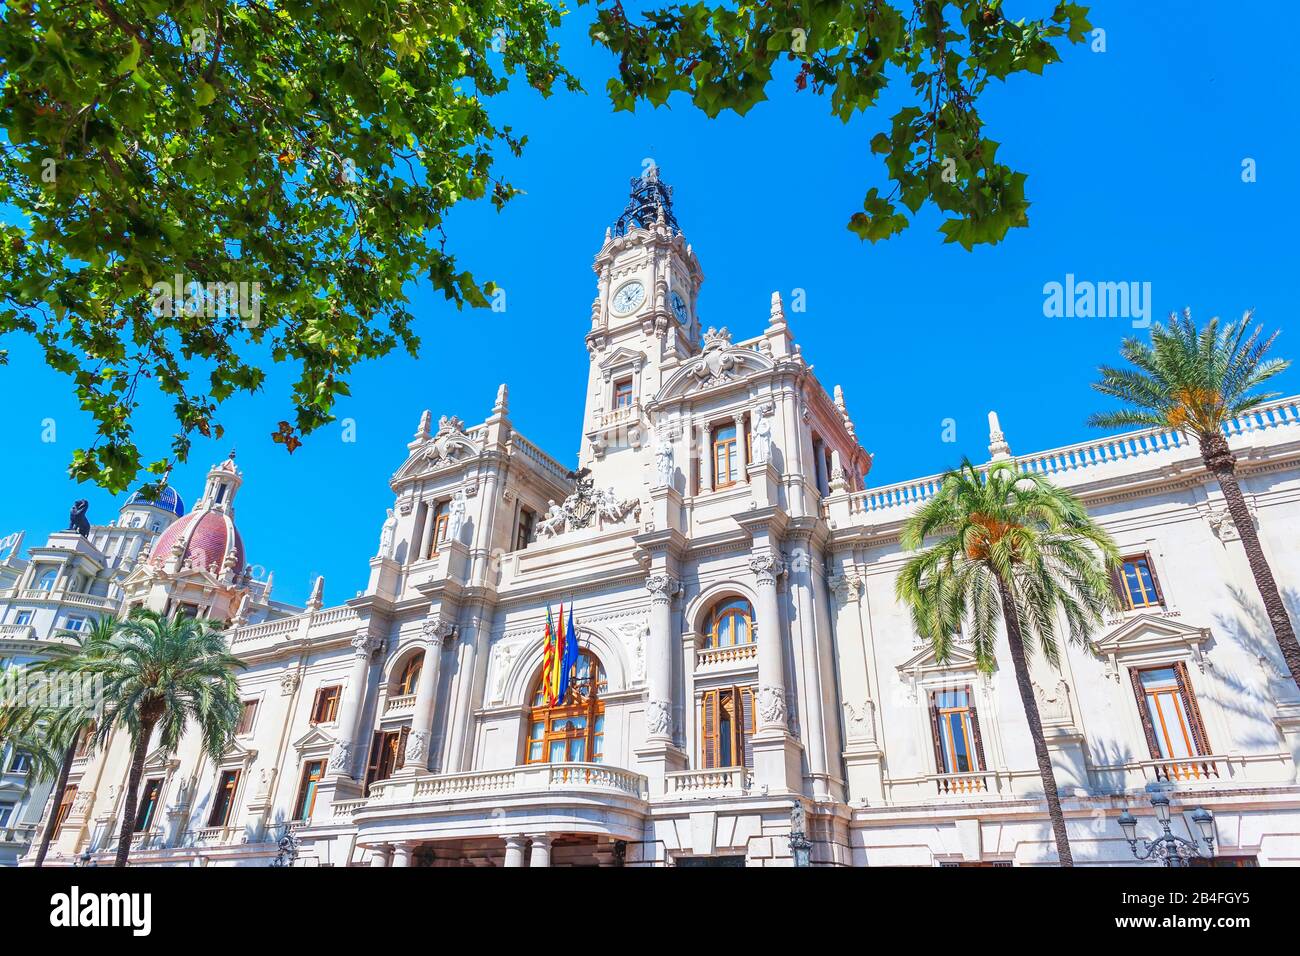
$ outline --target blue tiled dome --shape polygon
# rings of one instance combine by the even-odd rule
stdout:
[[[140,491],[133,493],[125,505],[141,504],[159,508],[169,511],[179,517],[186,513],[185,504],[177,492],[171,486],[164,486],[157,499],[153,501],[147,500]]]

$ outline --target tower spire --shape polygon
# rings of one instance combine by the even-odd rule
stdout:
[[[657,166],[651,161],[642,176],[631,178],[629,199],[613,230],[614,235],[623,236],[632,228],[650,229],[658,222],[668,226],[672,233],[682,232],[672,209],[672,187],[665,184],[660,178]]]

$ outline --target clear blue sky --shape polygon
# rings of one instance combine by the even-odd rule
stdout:
[[[429,294],[416,298],[425,352],[419,361],[397,354],[362,369],[337,413],[355,419],[357,442],[343,443],[337,424],[315,433],[291,458],[268,437],[288,409],[289,376],[273,370],[264,393],[227,404],[223,442],[198,442],[191,461],[173,474],[173,483],[190,503],[208,466],[236,444],[245,479],[236,514],[250,561],[276,572],[278,598],[304,602],[314,574],[326,575],[326,602],[339,603],[363,587],[391,493],[387,485],[424,408],[477,422],[489,414],[498,383],[509,382],[515,426],[568,466],[576,461],[587,356],[583,343],[595,284],[590,262],[626,197],[628,181],[651,156],[675,190],[677,215],[707,274],[701,301],[703,319],[745,337],[761,330],[772,290],[806,289],[808,312],[789,316],[795,334],[826,387],[842,383],[864,447],[876,455],[869,485],[940,472],[964,455],[986,458],[986,411],[998,409],[1013,451],[1021,453],[1089,438],[1085,418],[1102,400],[1088,385],[1131,329],[1127,319],[1045,319],[1042,286],[1071,272],[1082,280],[1151,282],[1156,318],[1189,304],[1199,317],[1235,317],[1251,305],[1269,328],[1283,328],[1279,353],[1300,357],[1295,281],[1300,261],[1290,230],[1300,202],[1294,44],[1280,3],[1271,15],[1225,17],[1222,2],[1097,2],[1091,20],[1107,31],[1105,54],[1077,45],[1042,77],[1022,76],[988,96],[984,116],[1010,164],[1029,173],[1030,225],[997,246],[969,253],[940,243],[937,214],[928,211],[905,235],[872,247],[844,229],[869,186],[889,186],[867,143],[895,105],[843,126],[810,90],[796,94],[791,73],[751,115],[708,120],[683,100],[666,109],[613,114],[602,91],[612,60],[586,41],[586,8],[570,16],[561,36],[568,61],[589,92],[545,101],[522,93],[494,106],[531,139],[523,157],[502,166],[526,193],[499,215],[486,205],[459,209],[447,231],[463,265],[506,288],[507,312],[459,312]],[[0,535],[25,527],[30,542],[65,525],[71,500],[89,496],[93,522],[114,518],[118,502],[66,478],[66,462],[90,431],[65,378],[44,367],[33,347],[10,337],[11,365],[0,370],[6,409],[0,430],[9,465],[0,486]],[[165,455],[171,423],[160,403],[140,418],[147,461]],[[1010,15],[1038,15],[1052,3],[1007,1]],[[1300,392],[1300,371],[1289,371],[1277,381],[1280,391]],[[44,418],[57,420],[58,442],[39,441]],[[1258,182],[1240,181],[1245,157],[1258,162]],[[945,418],[957,422],[957,442],[941,441]]]

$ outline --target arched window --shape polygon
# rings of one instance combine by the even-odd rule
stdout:
[[[48,591],[52,590],[57,576],[57,569],[50,569],[43,572],[40,576],[38,582],[39,589]]]
[[[396,694],[400,696],[415,694],[423,662],[423,654],[415,654],[407,662],[401,670],[396,690]]]
[[[742,598],[728,598],[718,603],[709,614],[705,627],[705,648],[717,648],[748,644],[753,642],[755,637],[753,608],[748,601]]]
[[[540,675],[537,681],[529,713],[529,734],[525,756],[526,763],[603,762],[604,719],[604,704],[602,697],[607,688],[605,676],[598,659],[582,650],[575,665],[574,676],[565,699],[554,706],[546,706]]]

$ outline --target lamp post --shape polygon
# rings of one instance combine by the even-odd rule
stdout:
[[[796,867],[809,867],[811,863],[811,854],[812,842],[807,839],[805,828],[805,817],[804,808],[801,802],[796,801],[791,810],[791,827],[789,843]]]
[[[1170,824],[1171,815],[1169,798],[1164,793],[1155,793],[1150,801],[1163,831],[1155,840],[1141,840],[1143,848],[1138,850],[1137,819],[1126,808],[1117,820],[1135,858],[1141,861],[1153,860],[1162,861],[1166,867],[1188,867],[1192,859],[1213,856],[1214,831],[1212,813],[1204,808],[1197,808],[1191,817],[1208,849],[1203,853],[1196,838],[1189,841],[1172,834]]]

